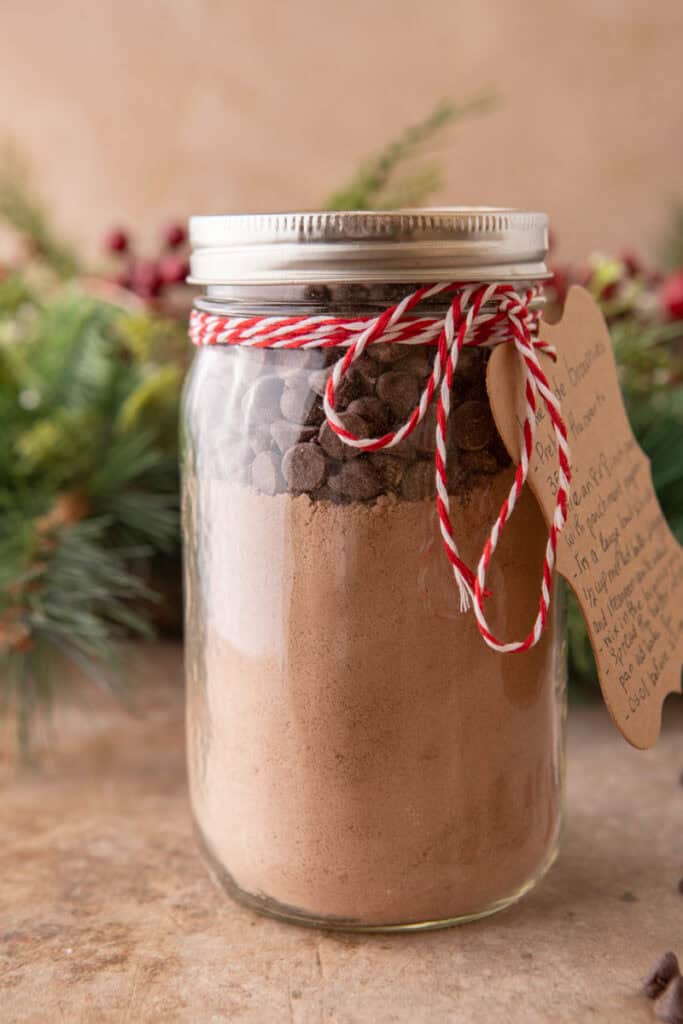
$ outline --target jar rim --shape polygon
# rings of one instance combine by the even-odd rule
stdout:
[[[548,246],[548,222],[545,213],[490,207],[444,207],[385,211],[311,212],[194,216],[190,219],[191,263],[190,282],[198,284],[257,284],[355,282],[433,282],[446,280],[489,281],[543,280],[550,277],[545,262]]]

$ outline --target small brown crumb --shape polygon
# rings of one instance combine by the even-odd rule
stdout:
[[[662,955],[649,972],[642,985],[642,991],[649,999],[655,999],[664,991],[671,980],[680,975],[679,965],[676,955],[669,951]]]
[[[683,1024],[683,979],[679,976],[673,980],[664,993],[658,1000],[655,1006],[655,1014],[657,1018],[669,1024]]]

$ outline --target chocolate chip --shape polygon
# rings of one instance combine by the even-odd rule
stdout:
[[[327,467],[325,458],[319,447],[314,444],[299,443],[288,449],[282,460],[282,471],[290,489],[294,491],[311,491],[320,486],[324,481]]]
[[[397,491],[406,469],[406,461],[396,456],[389,454],[384,451],[379,451],[370,454],[369,459],[372,466],[378,473],[383,486],[384,490]]]
[[[363,376],[351,365],[340,381],[338,386],[335,390],[335,403],[338,410],[345,410],[350,402],[359,397],[363,394],[365,390]]]
[[[449,453],[449,456],[446,469],[447,483],[447,489],[449,494],[456,495],[464,491],[470,476],[466,468],[462,466],[459,456],[454,453]]]
[[[362,460],[355,461],[342,464],[337,473],[329,479],[330,490],[337,495],[359,501],[372,499],[378,496],[382,490],[382,484],[378,475],[368,461]]]
[[[240,390],[246,387],[249,383],[257,380],[263,375],[267,365],[269,353],[267,349],[260,349],[238,346],[217,346],[216,349],[226,353],[231,360],[230,371],[231,379]]]
[[[470,348],[465,348],[460,353],[457,360],[455,375],[456,384],[461,383],[467,385],[474,384],[480,380],[484,375],[485,369],[485,355],[483,351]]]
[[[335,347],[329,347],[316,350],[322,355],[322,361],[320,365],[328,368],[332,366],[342,358],[345,352],[345,348]]]
[[[321,426],[318,437],[318,442],[325,453],[331,458],[341,460],[350,460],[361,454],[359,449],[345,443],[332,429],[326,420]],[[348,411],[340,414],[339,419],[344,429],[362,439],[369,438],[369,433],[365,421],[358,415]]]
[[[416,427],[411,436],[413,438],[417,451],[423,454],[433,454],[436,450],[436,412],[433,404],[429,408],[424,418]]]
[[[679,964],[676,955],[670,951],[663,954],[653,966],[642,984],[642,991],[649,999],[655,999],[664,991],[671,980],[680,974]]]
[[[249,476],[249,470],[253,457],[252,450],[248,442],[242,437],[230,435],[224,435],[208,447],[206,457],[201,457],[199,471],[203,474],[221,479],[235,480],[242,483],[247,483]]]
[[[389,408],[376,396],[365,396],[354,400],[349,404],[347,412],[359,416],[366,422],[368,429],[368,436],[380,436],[387,431],[390,420]]]
[[[257,453],[271,449],[272,442],[271,433],[267,423],[260,422],[252,426],[249,435],[249,442],[253,452]]]
[[[324,412],[320,401],[306,385],[287,386],[282,393],[280,404],[280,411],[285,419],[294,423],[308,425],[319,425],[324,419]]]
[[[407,355],[406,346],[394,343],[379,342],[368,346],[365,351],[372,359],[381,364],[390,364],[399,362]]]
[[[265,375],[260,377],[250,385],[244,394],[242,402],[242,411],[246,428],[249,432],[255,425],[272,420],[274,412],[278,407],[283,393],[283,381],[276,376]]]
[[[340,410],[345,409],[349,402],[363,394],[366,389],[366,381],[353,364],[344,375],[335,391],[335,403]],[[308,376],[309,385],[316,394],[323,397],[331,370],[327,369],[318,370]]]
[[[274,354],[277,364],[272,368],[288,387],[299,387],[304,389],[310,372],[317,372],[321,364],[322,358],[319,352],[308,352],[297,350],[283,350]]]
[[[420,389],[417,380],[409,374],[397,370],[387,372],[379,378],[376,388],[377,394],[388,406],[395,417],[400,420],[405,420],[415,407],[419,399]]]
[[[386,450],[397,457],[409,461],[416,459],[416,446],[413,432],[406,437],[399,443]]]
[[[498,461],[491,452],[485,450],[481,451],[461,451],[458,456],[458,460],[461,467],[473,474],[479,474],[492,475],[498,473],[500,469]]]
[[[328,377],[330,374],[330,369],[324,368],[315,371],[309,375],[308,379],[309,387],[319,396],[323,397]]]
[[[431,373],[433,366],[433,357],[435,350],[430,347],[428,350],[426,346],[411,346],[409,353],[401,362],[400,368],[402,372],[407,372],[422,381]]]
[[[408,466],[401,480],[401,494],[406,500],[413,501],[419,500],[434,496],[436,492],[434,465],[429,460],[415,462]]]
[[[270,425],[270,434],[278,448],[283,453],[296,444],[300,442],[307,442],[313,439],[317,432],[316,426],[307,426],[290,422],[286,420],[277,420]]]
[[[373,390],[379,376],[380,371],[377,363],[364,352],[364,353],[354,360],[353,367],[361,377],[365,386],[365,390],[369,391]]]
[[[489,407],[485,402],[473,401],[466,401],[452,411],[453,437],[456,445],[463,450],[475,452],[485,448],[495,435],[495,426]]]
[[[284,490],[284,482],[280,468],[281,459],[272,452],[260,452],[254,460],[251,469],[251,476],[252,484],[260,491],[269,495],[274,495]]]
[[[679,976],[672,981],[658,1000],[655,1006],[655,1014],[657,1018],[669,1024],[683,1024],[683,979]]]

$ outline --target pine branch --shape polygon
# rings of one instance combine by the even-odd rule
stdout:
[[[347,184],[331,195],[325,205],[326,209],[339,211],[350,210],[387,209],[396,203],[418,205],[440,185],[440,176],[431,168],[394,185],[395,172],[410,159],[419,156],[421,148],[426,142],[431,141],[447,126],[472,115],[488,112],[493,106],[493,98],[489,95],[484,95],[458,105],[448,101],[440,102],[428,117],[407,129],[398,139],[390,143],[373,158],[366,162]]]

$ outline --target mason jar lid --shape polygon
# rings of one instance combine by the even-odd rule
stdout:
[[[545,214],[487,207],[447,207],[390,211],[320,212],[214,216],[197,216],[190,218],[191,264],[190,282],[205,285],[239,284],[250,285],[343,282],[417,282],[453,280],[481,281],[486,280],[511,281],[548,279],[549,275],[545,262],[548,245],[547,218]]]

